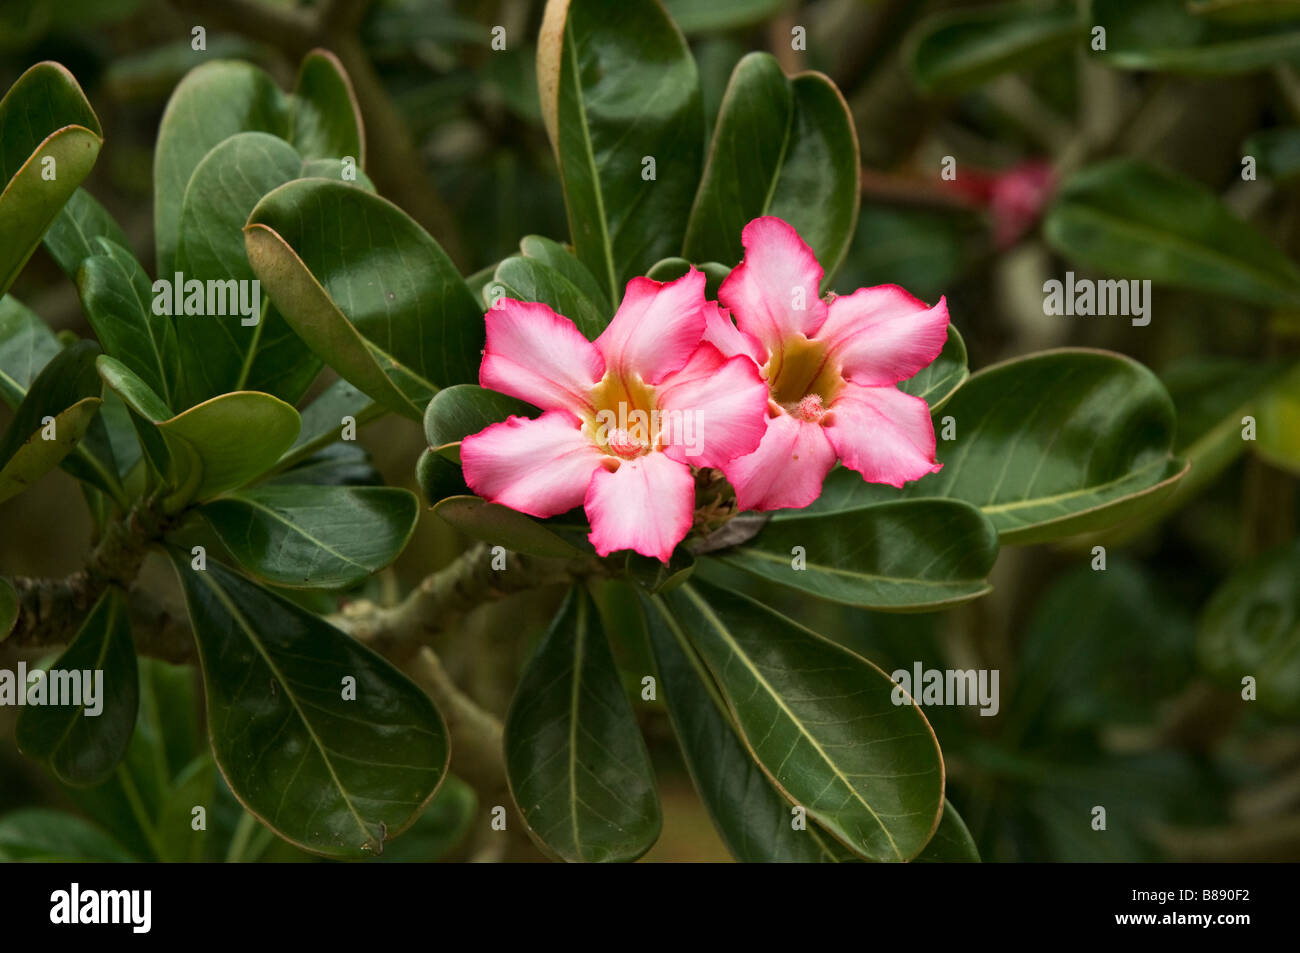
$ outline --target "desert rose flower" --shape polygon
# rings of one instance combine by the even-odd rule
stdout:
[[[795,230],[780,218],[764,217],[751,221],[741,233],[746,257],[722,283],[718,298],[734,319],[716,305],[709,310],[706,337],[726,355],[747,355],[762,367],[770,392],[766,430],[758,449],[721,465],[743,509],[765,510],[808,507],[820,494],[824,478],[837,459],[869,481],[900,486],[937,470],[934,433],[927,403],[895,387],[933,361],[944,346],[949,319],[944,299],[931,308],[896,286],[870,287],[825,301],[818,294],[824,270]]]
[[[486,314],[486,345],[480,371],[480,385],[529,402],[545,411],[535,420],[514,416],[462,441],[461,457],[467,485],[483,498],[537,517],[551,517],[583,504],[592,529],[589,537],[600,556],[624,548],[665,561],[691,528],[694,512],[694,468],[717,467],[756,448],[764,431],[767,390],[752,359],[724,354],[703,339],[706,322],[705,275],[693,269],[680,279],[665,284],[641,277],[630,281],[614,319],[594,343],[587,340],[574,324],[545,305],[503,299]]]

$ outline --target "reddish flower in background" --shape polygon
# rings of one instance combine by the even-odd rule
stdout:
[[[600,556],[625,548],[666,561],[693,524],[694,480],[690,467],[716,467],[756,447],[764,431],[767,388],[749,357],[725,355],[703,339],[706,321],[705,276],[693,269],[680,279],[665,284],[641,277],[631,280],[612,322],[594,343],[587,340],[573,323],[544,304],[502,299],[486,316],[486,344],[480,372],[481,385],[532,403],[545,412],[535,420],[514,416],[462,441],[461,457],[467,485],[483,498],[538,517],[551,517],[583,504],[592,528],[590,539]]]
[[[933,361],[944,346],[949,319],[944,299],[931,308],[896,286],[871,287],[825,301],[818,296],[824,269],[793,228],[778,217],[751,220],[741,235],[746,257],[723,282],[718,296],[736,321],[715,305],[709,309],[706,336],[725,355],[747,355],[763,368],[769,389],[767,428],[756,451],[724,463],[722,469],[736,491],[740,509],[805,508],[820,495],[823,480],[837,459],[869,481],[899,486],[937,470],[933,427],[926,401],[903,393],[895,386]]]
[[[946,184],[977,204],[986,207],[992,222],[994,242],[1000,250],[1010,247],[1038,221],[1055,188],[1052,166],[1043,160],[1025,160],[1003,171],[992,172],[965,167],[961,170],[956,179]]]

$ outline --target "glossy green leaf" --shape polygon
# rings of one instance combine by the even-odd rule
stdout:
[[[1300,10],[1290,19],[1271,22],[1234,22],[1225,18],[1197,15],[1188,0],[1143,0],[1142,4],[1127,0],[1091,0],[1091,22],[1106,29],[1106,52],[1093,54],[1108,65],[1128,69],[1214,74],[1248,72],[1294,61],[1300,56]]]
[[[581,555],[580,551],[541,523],[522,513],[501,505],[488,503],[475,496],[451,496],[434,504],[434,512],[451,525],[469,536],[513,551],[530,555],[555,558],[568,558]]]
[[[88,319],[105,353],[119,360],[151,388],[169,408],[175,404],[175,390],[181,375],[181,357],[176,330],[169,316],[154,314],[152,284],[140,264],[126,248],[102,237],[95,237],[91,243],[90,254],[84,259],[77,277],[79,293]]]
[[[122,248],[129,248],[129,242],[118,223],[102,205],[83,188],[78,188],[70,196],[44,235],[43,243],[62,271],[74,280],[83,261],[90,256],[100,252],[94,241],[98,238],[103,238]]]
[[[69,785],[89,785],[101,782],[111,774],[127,750],[135,726],[138,701],[137,665],[123,591],[111,585],[92,608],[69,645],[51,664],[46,676],[47,691],[69,692],[62,697],[74,699],[76,703],[23,708],[16,727],[16,743],[25,755],[47,763],[56,778]],[[91,673],[91,684],[86,686],[83,674]],[[94,706],[85,690],[94,693]]]
[[[731,854],[741,862],[843,862],[856,856],[813,822],[804,831],[792,826],[792,803],[772,784],[752,758],[735,727],[727,706],[708,670],[679,627],[670,627],[656,610],[650,607],[648,631],[663,697],[688,770],[718,832]]]
[[[979,863],[980,859],[977,847],[965,823],[950,802],[945,799],[942,816],[937,830],[924,850],[915,858],[914,863]]]
[[[41,62],[27,70],[0,100],[0,219],[5,225],[0,231],[0,296],[8,290],[62,207],[92,168],[103,142],[99,121],[72,74],[58,63]]]
[[[472,492],[465,482],[460,464],[431,449],[426,449],[417,460],[416,471],[416,479],[424,499],[431,506],[447,498],[471,496]]]
[[[301,411],[301,427],[297,438],[278,463],[277,470],[287,469],[306,459],[322,448],[342,439],[349,417],[357,429],[382,415],[384,410],[346,380],[337,379]]]
[[[1139,276],[1175,286],[1223,295],[1266,306],[1295,306],[1300,303],[1300,269],[1259,232],[1230,213],[1214,194],[1189,179],[1133,159],[1118,159],[1095,165],[1074,176],[1061,188],[1045,222],[1045,235],[1054,249],[1074,261],[1120,278]]]
[[[1244,694],[1247,676],[1253,680],[1254,696],[1261,708],[1280,716],[1293,718],[1300,713],[1300,591],[1295,584],[1300,575],[1300,542],[1295,541],[1261,556],[1235,573],[1215,592],[1203,611],[1196,650],[1202,667],[1227,691]]]
[[[607,291],[593,274],[574,254],[570,248],[551,239],[535,235],[529,235],[520,240],[520,250],[525,257],[536,260],[558,272],[579,290],[604,313],[612,314],[613,306]]]
[[[929,94],[956,94],[970,90],[1001,74],[1031,68],[1069,49],[1087,32],[1074,3],[1068,2],[1039,3],[1031,0],[936,13],[923,20],[909,38],[908,65],[918,88]]]
[[[802,510],[782,511],[745,545],[721,551],[709,557],[759,577],[819,598],[866,608],[893,611],[931,611],[962,603],[991,591],[987,578],[998,553],[998,531],[974,505],[956,500],[920,499],[887,502],[856,509],[805,517]]]
[[[301,338],[321,358],[373,400],[418,420],[429,397],[440,387],[476,381],[484,339],[482,310],[446,255],[421,227],[390,202],[350,185],[313,179],[294,181],[268,194],[254,209],[245,232],[248,259],[278,309]]]
[[[201,476],[193,493],[193,499],[203,500],[243,485],[271,469],[297,436],[301,420],[293,407],[268,394],[241,390],[213,398],[157,425],[172,446],[178,438],[196,452],[201,470]]]
[[[669,257],[654,264],[645,275],[657,281],[665,282],[674,280],[684,276],[692,266],[706,275],[706,298],[715,299],[722,282],[730,273],[731,267],[715,262],[704,262],[693,265],[682,257]]]
[[[424,418],[424,429],[429,446],[459,461],[458,445],[461,440],[513,415],[534,418],[541,412],[536,408],[515,398],[473,384],[464,384],[442,389],[429,403]]]
[[[510,790],[537,845],[548,854],[570,862],[633,861],[645,853],[659,837],[661,818],[653,770],[631,706],[626,697],[598,615],[584,588],[572,588],[520,681],[505,723],[504,746]]]
[[[87,432],[101,403],[101,386],[94,369],[97,349],[93,342],[82,341],[54,356],[32,383],[15,412],[14,418],[0,439],[0,501],[16,495],[66,458]]]
[[[870,860],[904,861],[920,853],[938,824],[943,802],[944,772],[937,741],[920,710],[910,699],[894,704],[895,684],[876,666],[746,597],[701,583],[688,583],[653,600],[656,622],[688,641],[708,667],[728,705],[747,748],[779,789],[846,845]]]
[[[45,808],[27,808],[0,816],[0,860],[10,862],[77,862],[114,863],[131,862],[137,859],[124,849],[99,827],[73,814],[63,811]]]
[[[351,587],[393,562],[409,541],[418,517],[418,504],[414,494],[400,488],[272,485],[251,488],[204,505],[198,510],[242,567],[261,581],[286,587],[335,589]]]
[[[494,298],[506,298],[547,304],[553,311],[570,319],[589,340],[595,340],[612,317],[612,312],[604,311],[564,275],[540,261],[522,256],[511,256],[499,264],[487,289]]]
[[[206,571],[192,571],[187,554],[173,554],[194,628],[206,690],[209,731],[214,756],[231,788],[244,807],[287,840],[309,851],[335,857],[356,857],[381,851],[383,843],[413,822],[433,796],[446,771],[450,751],[445,725],[427,696],[387,661],[310,613],[210,561]]]
[[[384,863],[430,863],[441,859],[459,845],[468,835],[477,815],[478,799],[474,789],[453,775],[448,775],[430,804],[410,828],[394,841],[375,862]]]
[[[600,0],[548,0],[542,24],[537,59],[538,82],[544,121],[559,167],[572,240],[578,258],[597,278],[613,303],[621,300],[626,282],[680,247],[703,160],[704,123],[695,63],[680,32],[655,0],[631,0],[614,6]],[[654,161],[653,179],[646,159]]]
[[[4,579],[0,577],[0,642],[7,638],[16,622],[21,606],[19,596],[13,585]]]
[[[339,158],[352,157],[358,170],[364,166],[365,147],[362,117],[350,80],[336,56],[328,50],[316,49],[307,54],[301,62],[290,113],[288,138],[305,156]]]
[[[280,464],[267,476],[261,478],[264,482],[294,485],[343,485],[372,486],[382,484],[384,479],[375,468],[367,451],[355,442],[332,442],[283,470],[279,471]]]
[[[1118,524],[1154,504],[1173,489],[1187,465],[1170,454],[1174,432],[1174,413],[1170,397],[1154,374],[1140,364],[1111,352],[1062,348],[1009,361],[978,371],[958,390],[942,413],[954,421],[956,440],[938,440],[937,457],[944,469],[906,487],[906,497],[942,496],[964,500],[979,507],[998,530],[1002,543],[1039,542]],[[942,438],[941,420],[935,426]]]
[[[859,201],[858,141],[850,113],[838,89],[822,73],[806,72],[787,79],[773,55],[753,52],[737,63],[723,100],[707,162],[693,204],[682,253],[690,261],[715,261],[734,266],[742,259],[741,230],[753,218],[772,214],[790,223],[813,250],[824,269],[826,287],[842,261],[853,237]]]
[[[257,300],[239,287],[250,288],[255,276],[246,256],[243,228],[256,204],[270,191],[298,177],[303,163],[298,151],[281,139],[261,131],[232,135],[210,150],[194,169],[184,194],[174,274],[161,275],[167,281],[200,282],[219,293],[208,293],[202,314],[186,314],[175,318],[184,368],[183,399],[176,405],[186,407],[231,390],[249,389],[271,393],[291,403],[300,399],[320,369],[320,363],[262,292]]]
[[[936,359],[912,377],[899,383],[899,388],[904,392],[925,400],[933,413],[944,405],[969,376],[965,344],[956,327],[950,323],[947,330],[947,339],[942,350]]]

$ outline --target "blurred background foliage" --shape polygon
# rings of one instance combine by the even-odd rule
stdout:
[[[949,766],[949,790],[988,861],[1300,859],[1300,552],[1295,545],[1300,399],[1294,365],[1300,349],[1300,296],[1260,302],[1207,292],[1194,270],[1099,267],[1098,277],[1156,278],[1150,326],[1133,327],[1127,318],[1045,316],[1043,282],[1099,264],[1052,196],[1109,159],[1148,162],[1196,185],[1294,260],[1300,251],[1300,32],[1286,4],[1149,0],[993,4],[932,0],[664,0],[695,51],[710,124],[734,64],[749,50],[769,49],[787,70],[820,69],[841,87],[856,122],[862,157],[862,205],[855,239],[834,288],[897,282],[928,301],[945,294],[976,369],[1010,356],[1067,344],[1115,349],[1156,369],[1179,405],[1179,447],[1195,464],[1173,505],[1104,538],[1002,551],[991,596],[946,613],[900,617],[805,603],[767,590],[764,598],[885,668],[998,668],[1002,710],[986,719],[974,708],[927,708]],[[83,84],[108,136],[87,188],[119,219],[138,255],[152,249],[151,160],[159,120],[168,94],[185,71],[217,56],[254,60],[288,86],[301,53],[319,44],[336,51],[353,77],[367,125],[368,169],[379,189],[425,225],[467,275],[495,266],[528,233],[567,239],[562,195],[539,111],[534,57],[542,0],[342,0],[315,12],[290,0],[7,0],[0,8],[0,88],[41,58],[62,61]],[[485,706],[503,714],[516,673],[559,599],[542,591],[479,610],[443,659]],[[92,525],[60,473],[0,507],[0,564],[18,574],[59,576],[77,569]],[[661,783],[666,827],[649,860],[726,859],[677,755],[662,707],[640,704]],[[1121,182],[1100,200],[1121,226],[1139,221],[1138,239],[1160,249],[1199,227],[1187,204],[1160,205],[1149,189]],[[65,806],[96,817],[112,800],[77,805],[9,742],[0,747],[0,811]],[[12,290],[57,329],[88,333],[75,291],[42,248]],[[457,857],[474,794],[451,781],[421,827],[396,843],[391,854]],[[372,588],[395,593],[451,558],[462,542],[427,513],[409,550]],[[413,463],[424,445],[418,426],[386,419],[361,437],[386,482],[414,488]],[[1292,704],[1272,709],[1242,700],[1232,654],[1245,665],[1274,666]],[[1289,416],[1290,443],[1243,454],[1240,417],[1257,412]],[[638,633],[611,632],[629,673],[650,665]],[[293,856],[284,844],[253,846],[233,832],[227,857]],[[181,675],[156,666],[159,691],[193,691]],[[179,754],[158,785],[189,783]],[[171,591],[170,575],[155,565],[141,583]],[[319,31],[294,28],[302,13],[322,12]],[[1107,831],[1091,830],[1093,806],[1107,808]],[[1108,547],[1105,572],[1091,568],[1095,544]],[[206,28],[206,53],[191,49],[191,29]],[[14,710],[1,709],[0,732],[12,739]],[[506,50],[490,48],[492,27],[505,26]],[[1107,51],[1094,50],[1096,24],[1107,24]],[[225,794],[216,824],[238,813]],[[955,158],[956,180],[940,177],[945,157]],[[795,28],[806,30],[806,50],[791,49]],[[1256,158],[1256,178],[1243,179],[1244,156]],[[167,857],[167,844],[127,847]],[[516,859],[537,857],[523,842]]]

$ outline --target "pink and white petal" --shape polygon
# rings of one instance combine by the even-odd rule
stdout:
[[[622,461],[615,472],[601,467],[592,477],[586,494],[585,509],[592,528],[589,539],[601,557],[626,548],[667,563],[677,544],[684,539],[692,524],[694,507],[694,480],[689,468],[659,452],[651,452],[635,459]]]
[[[920,398],[903,393],[894,386],[866,387],[849,383],[831,406],[824,429],[839,458],[846,466],[858,472],[869,482],[887,484],[897,487],[940,470],[943,466],[935,461],[935,437],[928,405]]]
[[[811,338],[826,319],[828,305],[819,297],[823,270],[812,251],[791,226],[779,218],[768,216],[751,220],[742,231],[742,242],[745,248],[745,259],[724,279],[718,294],[719,302],[730,310],[739,328],[755,337],[771,352],[778,352],[782,341],[799,333]]]
[[[535,419],[513,416],[463,440],[460,452],[466,482],[475,493],[489,502],[501,504],[530,515],[543,518],[565,512],[583,503],[593,472],[600,468],[604,455],[584,433],[579,422],[566,411],[548,411]]]
[[[578,415],[590,407],[589,391],[603,377],[605,366],[600,353],[569,319],[557,314],[546,304],[502,299],[485,314],[486,342],[480,376],[480,385],[528,402],[545,410],[564,408]]]
[[[738,507],[742,510],[767,510],[807,507],[820,495],[825,477],[835,462],[835,451],[819,423],[800,420],[783,413],[769,419],[767,429],[757,449],[752,453],[734,460],[721,468],[736,491]]]
[[[740,330],[732,319],[728,311],[713,301],[707,301],[705,307],[705,316],[706,320],[704,340],[714,346],[725,356],[745,355],[761,368],[769,360],[769,353],[760,341],[752,335]]]
[[[727,358],[715,346],[706,343],[700,345],[685,366],[667,377],[655,391],[666,453],[674,460],[696,467],[718,467],[757,448],[767,426],[768,387],[753,361],[743,354]]]
[[[832,358],[838,361],[844,378],[865,386],[886,386],[908,379],[935,360],[946,342],[949,317],[945,297],[932,307],[915,298],[898,285],[884,285],[859,290],[849,295],[837,297],[831,301],[827,318],[816,337],[829,345]]]
[[[683,366],[699,343],[704,333],[705,275],[692,267],[687,274],[676,280],[663,283],[642,277],[634,278],[628,282],[623,300],[610,324],[594,342],[609,369],[627,374],[636,373],[647,383],[655,384],[667,374]]]

